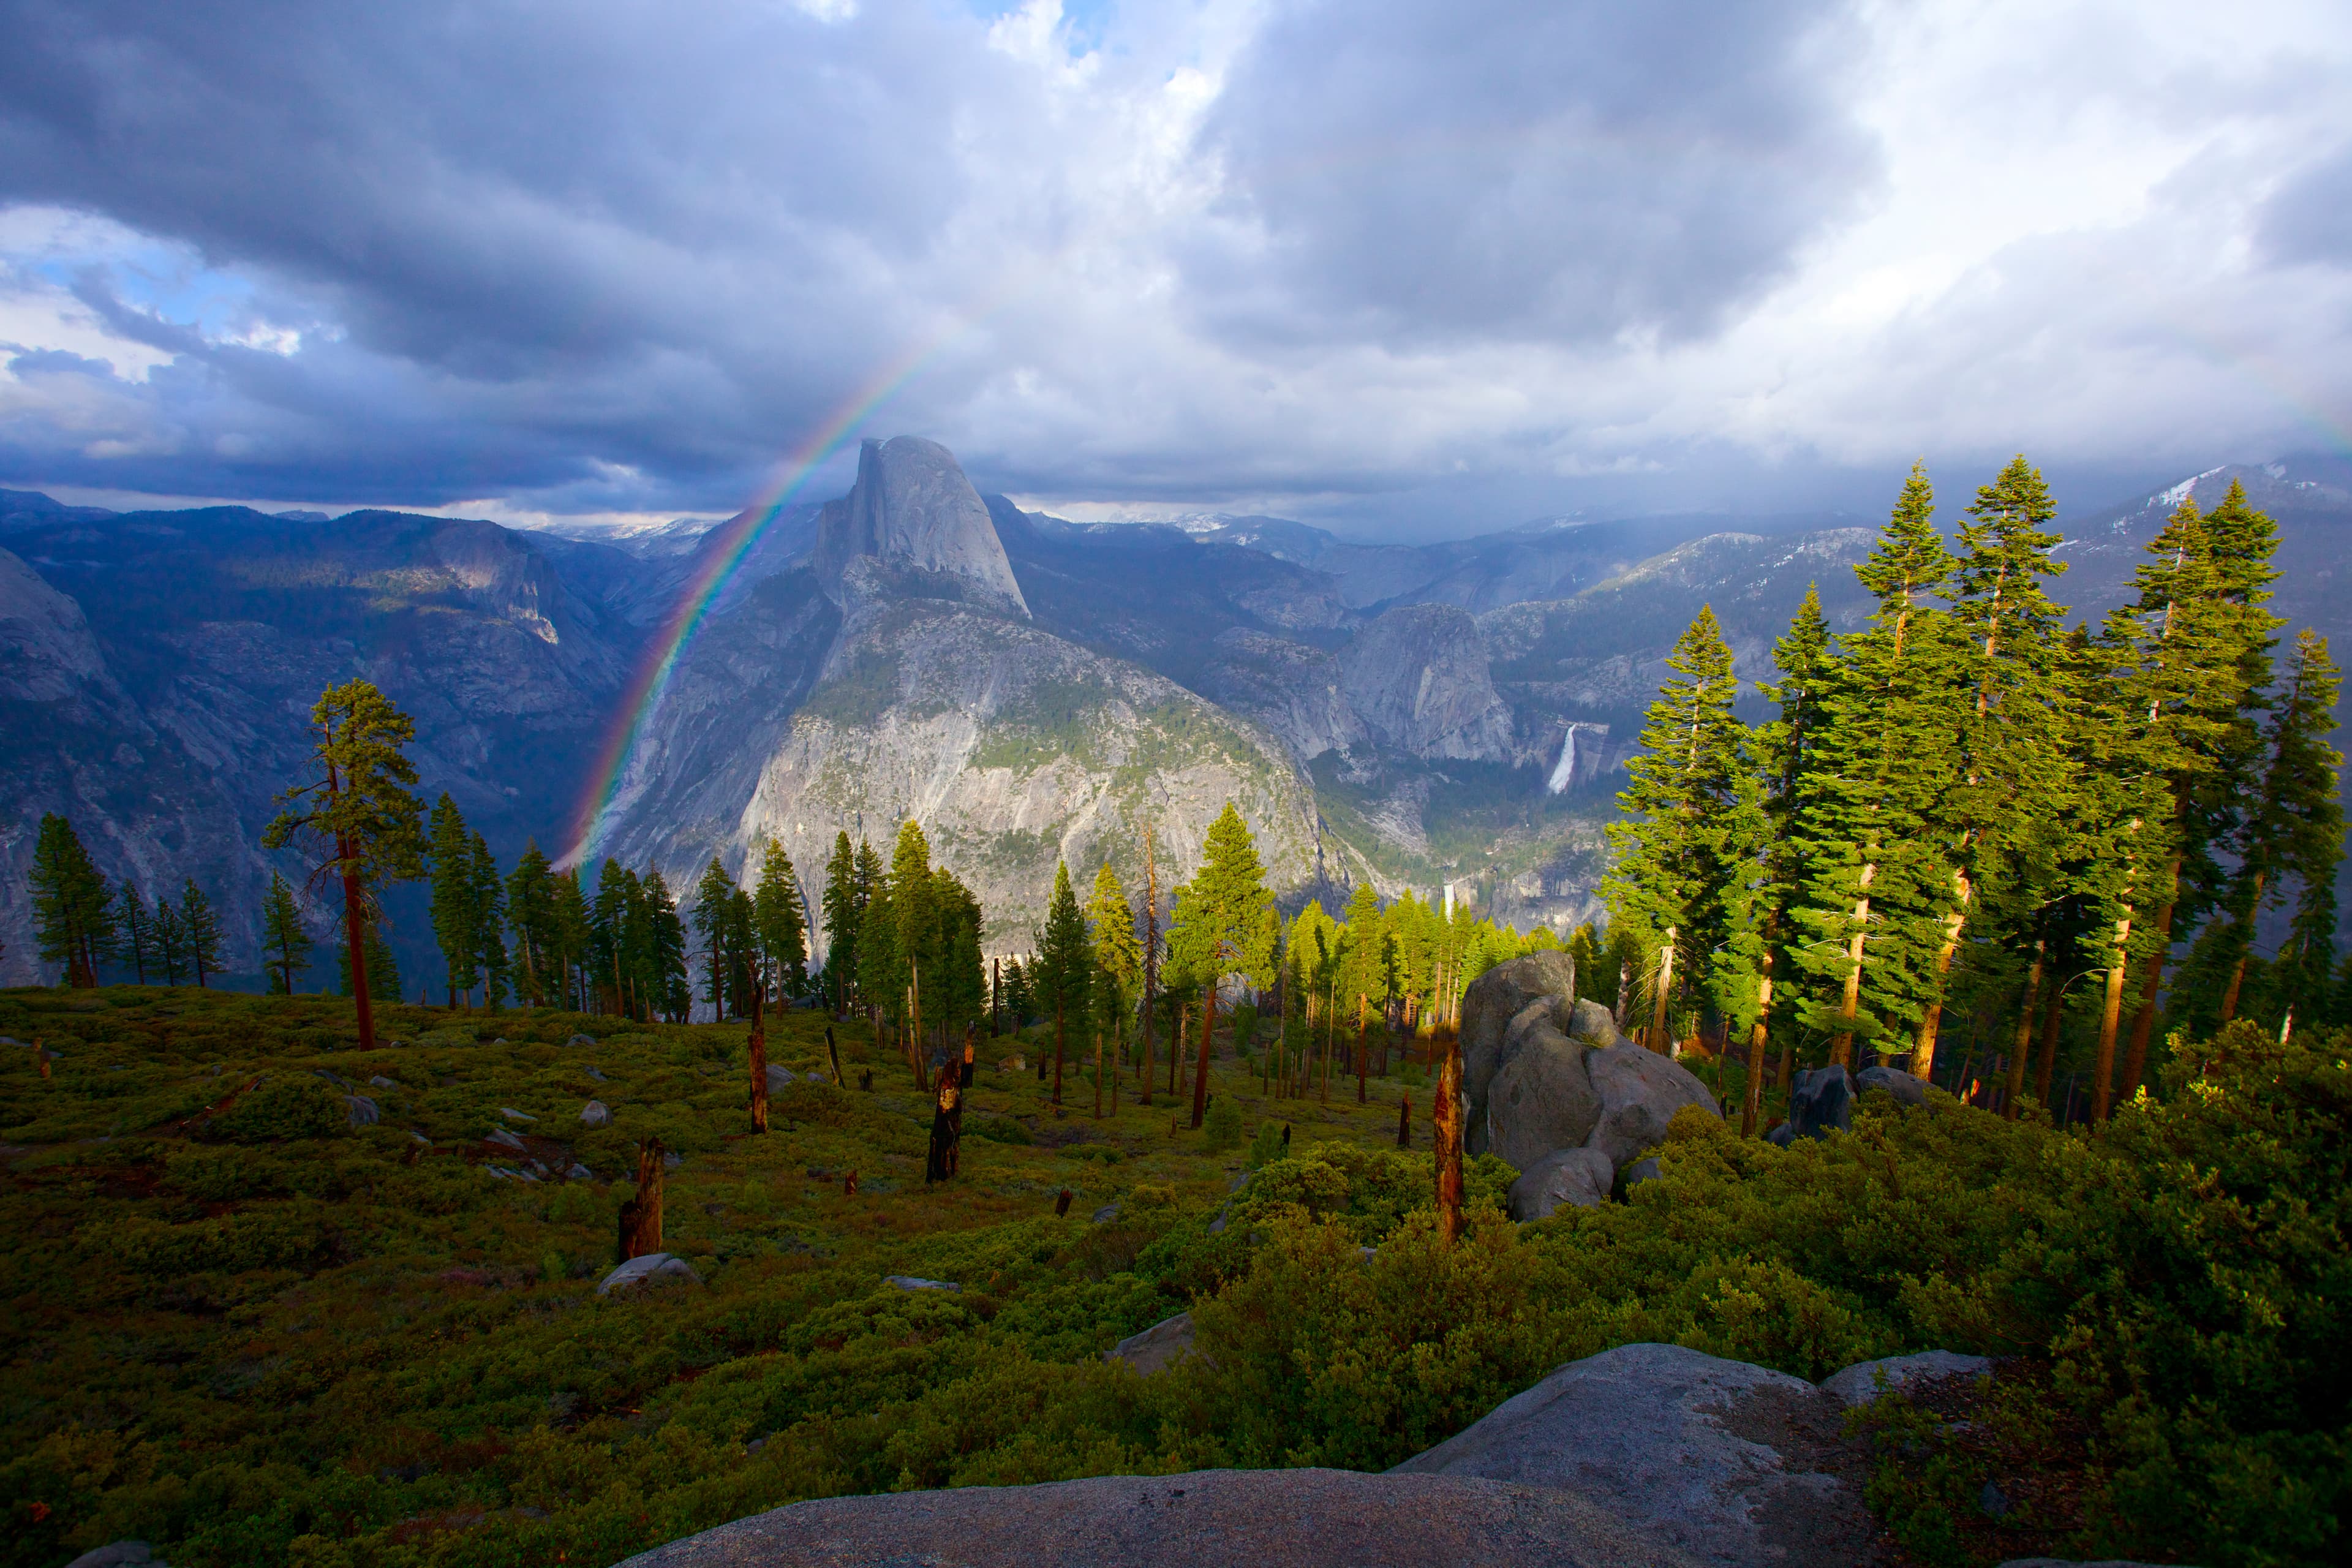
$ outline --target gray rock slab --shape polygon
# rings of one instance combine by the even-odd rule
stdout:
[[[1570,1037],[1594,1048],[1607,1048],[1620,1043],[1622,1039],[1610,1009],[1597,1002],[1587,999],[1575,1002],[1564,1032]]]
[[[1790,1142],[1800,1136],[1824,1140],[1832,1131],[1851,1131],[1854,1082],[1844,1067],[1832,1065],[1799,1073],[1792,1083],[1787,1123]]]
[[[594,1047],[597,1042],[592,1037],[583,1034],[576,1033],[566,1040],[565,1045],[569,1047]]]
[[[343,1096],[347,1108],[346,1123],[354,1129],[376,1124],[380,1119],[379,1108],[374,1099],[354,1093],[347,1093]]]
[[[1586,1143],[1608,1155],[1613,1169],[1622,1168],[1646,1150],[1663,1142],[1674,1114],[1685,1105],[1696,1105],[1719,1117],[1713,1096],[1696,1078],[1670,1058],[1634,1045],[1623,1044],[1587,1053],[1584,1065],[1601,1108],[1597,1125]]]
[[[908,1276],[886,1276],[886,1282],[904,1291],[941,1291],[961,1294],[961,1284]]]
[[[1459,1040],[1463,1061],[1465,1122],[1470,1153],[1484,1152],[1485,1102],[1490,1081],[1501,1065],[1504,1037],[1511,1022],[1532,1003],[1549,998],[1565,999],[1574,994],[1575,963],[1563,952],[1540,952],[1506,962],[1485,972],[1465,990],[1461,1003]]]
[[[701,1277],[684,1260],[665,1252],[656,1252],[632,1258],[612,1270],[598,1286],[597,1292],[601,1295],[653,1283],[682,1281],[702,1284]]]
[[[779,1066],[770,1065],[766,1070],[767,1085],[772,1093],[787,1085],[798,1081],[797,1075]]]
[[[131,1568],[133,1564],[142,1568],[169,1568],[152,1557],[151,1544],[145,1541],[121,1540],[91,1550],[72,1560],[66,1568]]]
[[[1175,1315],[1120,1342],[1105,1354],[1106,1361],[1124,1361],[1139,1373],[1147,1375],[1160,1371],[1192,1348],[1195,1337],[1193,1321],[1189,1311]]]
[[[1589,1073],[1589,1061],[1595,1054],[1564,1036],[1545,1015],[1547,1004],[1538,1001],[1515,1020],[1507,1042],[1505,1063],[1492,1079],[1481,1118],[1486,1149],[1524,1173],[1554,1151],[1583,1145],[1601,1122],[1603,1104]]]
[[[1900,1103],[1908,1106],[1918,1106],[1926,1103],[1927,1084],[1907,1072],[1874,1065],[1855,1075],[1856,1093],[1878,1089],[1889,1093]]]
[[[528,1146],[513,1133],[503,1128],[495,1128],[484,1137],[483,1142],[515,1152],[527,1152]]]
[[[1441,1475],[1376,1475],[1318,1468],[1211,1471],[1160,1477],[1109,1477],[1018,1488],[974,1488],[809,1501],[737,1521],[626,1560],[632,1568],[1451,1568],[1508,1563],[1514,1568],[1690,1568],[1695,1561],[1581,1498],[1540,1488]]]
[[[1615,1175],[1606,1156],[1594,1149],[1572,1148],[1557,1151],[1530,1165],[1510,1187],[1507,1200],[1512,1218],[1523,1224],[1548,1217],[1561,1205],[1592,1207],[1607,1200]]]
[[[1953,1377],[1989,1374],[1994,1368],[1987,1357],[1939,1350],[1917,1353],[1856,1363],[1825,1378],[1819,1387],[1838,1398],[1846,1407],[1858,1407],[1874,1402],[1883,1393],[1905,1391],[1916,1384]]]
[[[610,1110],[603,1102],[592,1100],[586,1103],[580,1114],[580,1121],[587,1127],[597,1128],[608,1125],[612,1119]]]
[[[1662,1171],[1658,1161],[1654,1158],[1644,1158],[1633,1163],[1623,1171],[1623,1185],[1628,1189],[1640,1183],[1662,1179]]]
[[[499,1111],[502,1116],[511,1121],[526,1123],[535,1121],[537,1117],[510,1107],[502,1107]]]
[[[1780,1373],[1671,1345],[1637,1343],[1568,1364],[1450,1439],[1407,1461],[1390,1473],[1458,1475],[1572,1491],[1631,1529],[1661,1537],[1699,1562],[1728,1568],[1848,1568],[1873,1561],[1873,1527],[1862,1500],[1863,1462],[1839,1436],[1843,1406],[1808,1383]]]

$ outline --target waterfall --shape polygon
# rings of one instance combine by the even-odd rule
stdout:
[[[1549,776],[1547,786],[1547,793],[1554,795],[1563,793],[1574,778],[1577,757],[1577,726],[1571,723],[1567,728],[1560,754]]]

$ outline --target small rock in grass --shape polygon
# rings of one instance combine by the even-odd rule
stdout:
[[[888,1276],[885,1282],[905,1291],[936,1290],[961,1293],[961,1284],[907,1276]]]
[[[684,1163],[684,1156],[677,1152],[667,1152],[664,1157],[665,1168],[673,1169],[680,1167]]]
[[[690,1281],[698,1285],[703,1282],[699,1275],[682,1259],[665,1252],[656,1252],[629,1259],[610,1272],[596,1289],[599,1295],[651,1283]]]
[[[432,1139],[423,1132],[412,1130],[410,1135],[413,1141],[429,1149],[432,1145]]]
[[[1148,1375],[1164,1368],[1194,1345],[1194,1326],[1189,1311],[1175,1315],[1120,1342],[1105,1354],[1105,1361],[1124,1361],[1139,1373]]]
[[[395,1089],[399,1087],[396,1082],[383,1075],[373,1075],[368,1081],[371,1087],[385,1089]]]
[[[1849,1366],[1823,1380],[1819,1386],[1851,1409],[1872,1404],[1884,1394],[1904,1392],[1914,1384],[1952,1377],[1990,1374],[1992,1363],[1983,1356],[1936,1350],[1910,1355],[1875,1360]]]
[[[1576,1148],[1557,1151],[1532,1163],[1513,1184],[1507,1195],[1512,1218],[1524,1224],[1549,1217],[1561,1206],[1595,1207],[1607,1199],[1614,1174],[1607,1154],[1591,1148]]]
[[[1926,1102],[1927,1084],[1908,1072],[1874,1065],[1855,1075],[1856,1092],[1878,1089],[1885,1090],[1899,1103],[1908,1106],[1919,1106]]]
[[[347,1106],[347,1123],[354,1129],[376,1124],[380,1115],[378,1106],[373,1099],[353,1093],[347,1093],[343,1097]]]
[[[569,1047],[594,1047],[597,1042],[592,1037],[583,1034],[576,1033],[566,1040],[565,1045]]]
[[[1094,1212],[1091,1222],[1098,1225],[1114,1221],[1118,1217],[1120,1210],[1117,1204],[1104,1205]]]
[[[610,1110],[601,1101],[590,1100],[580,1114],[580,1120],[585,1125],[592,1128],[599,1128],[608,1125],[612,1120]]]
[[[518,1152],[527,1152],[529,1147],[511,1132],[502,1128],[495,1128],[483,1139],[486,1142]]]
[[[605,1075],[592,1066],[586,1069],[588,1075],[593,1079],[600,1082],[608,1081]]]
[[[574,1162],[566,1173],[566,1180],[580,1181],[587,1181],[593,1180],[593,1172],[582,1163]]]
[[[1628,1189],[1639,1183],[1662,1179],[1662,1172],[1657,1160],[1654,1157],[1646,1157],[1629,1165],[1623,1173],[1623,1184]]]
[[[536,1117],[509,1107],[501,1107],[500,1113],[509,1120],[523,1122],[536,1121]]]
[[[152,1559],[151,1543],[138,1540],[121,1540],[94,1549],[73,1559],[67,1568],[131,1568],[135,1564],[145,1568],[168,1568]]]

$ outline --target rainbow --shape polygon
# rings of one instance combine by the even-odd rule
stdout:
[[[742,511],[720,525],[714,539],[704,546],[705,558],[651,640],[594,757],[583,795],[574,814],[572,846],[561,863],[584,867],[600,850],[638,741],[660,706],[682,657],[725,586],[760,538],[822,466],[864,422],[974,321],[968,317],[868,382],[782,460],[767,483]]]

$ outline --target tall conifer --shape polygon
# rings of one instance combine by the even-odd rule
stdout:
[[[1671,675],[1652,704],[1639,741],[1643,752],[1627,764],[1633,780],[1617,799],[1628,820],[1609,829],[1619,857],[1601,889],[1612,912],[1612,923],[1628,922],[1657,933],[1658,954],[1649,1048],[1668,1049],[1667,1009],[1677,975],[1695,977],[1725,938],[1722,894],[1738,872],[1723,862],[1714,824],[1733,791],[1742,727],[1732,710],[1738,685],[1732,656],[1710,606],[1703,606],[1666,660]]]
[[[309,956],[313,947],[291,886],[274,868],[264,903],[261,921],[265,965],[269,974],[269,990],[276,994],[293,994],[295,974],[310,967]]]
[[[1840,638],[1819,692],[1819,743],[1808,749],[1799,786],[1807,805],[1794,844],[1807,881],[1790,953],[1806,984],[1799,1017],[1831,1035],[1831,1060],[1851,1063],[1853,1043],[1917,1023],[1934,989],[1932,969],[1951,894],[1950,868],[1933,830],[1948,777],[1958,727],[1949,622],[1932,601],[1948,587],[1953,563],[1933,524],[1933,491],[1924,469],[1915,466],[1872,555],[1855,570],[1862,584],[1879,601],[1868,629]]]

